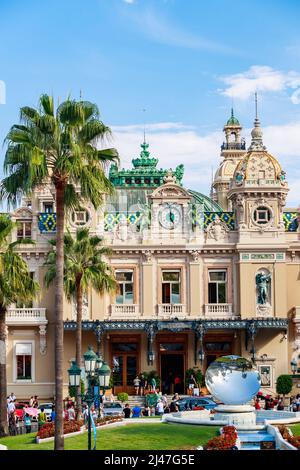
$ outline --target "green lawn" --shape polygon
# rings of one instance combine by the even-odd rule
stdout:
[[[97,450],[169,450],[192,449],[207,442],[212,437],[217,435],[219,427],[214,426],[181,425],[160,423],[146,424],[132,424],[120,427],[108,429],[102,429],[97,432]],[[49,450],[53,449],[53,442],[45,443],[39,445],[34,443],[35,434],[27,434],[29,435],[13,436],[0,439],[0,444],[7,445],[9,450]],[[68,450],[83,450],[87,449],[87,434],[85,434],[65,439],[65,448]]]
[[[300,434],[300,423],[298,423],[294,425],[290,425],[289,427],[295,436],[299,436]]]

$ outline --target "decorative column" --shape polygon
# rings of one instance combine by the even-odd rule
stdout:
[[[154,255],[153,251],[149,250],[144,250],[142,253],[144,257],[144,262],[142,262],[142,307],[141,311],[143,317],[150,318],[155,316],[155,297],[156,289],[154,284],[153,267]]]
[[[46,325],[39,325],[40,344],[40,353],[41,355],[45,355],[47,351],[46,333]]]

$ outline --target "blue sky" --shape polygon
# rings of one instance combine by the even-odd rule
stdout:
[[[18,121],[19,109],[21,105],[36,105],[40,93],[47,92],[62,100],[70,93],[78,98],[81,89],[84,98],[99,104],[103,120],[114,129],[114,145],[119,149],[124,166],[129,166],[131,158],[137,155],[142,137],[144,119],[147,124],[147,136],[153,153],[160,158],[161,167],[170,167],[183,162],[186,168],[185,183],[191,188],[208,193],[212,166],[216,169],[219,162],[219,147],[223,140],[222,127],[229,116],[232,103],[236,114],[245,128],[244,133],[248,144],[254,111],[253,93],[256,89],[259,94],[259,112],[268,149],[277,156],[286,171],[291,189],[288,201],[289,205],[298,205],[300,201],[300,167],[299,163],[300,131],[300,2],[296,0],[252,0],[234,1],[214,0],[207,2],[199,0],[71,0],[42,2],[38,0],[0,0],[0,103],[0,141],[2,142],[11,124]],[[1,148],[0,154],[2,162],[5,149]]]

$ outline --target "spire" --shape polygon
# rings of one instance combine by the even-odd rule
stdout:
[[[263,144],[263,134],[262,130],[260,126],[260,121],[258,117],[258,105],[257,92],[255,92],[255,112],[254,127],[251,132],[251,138],[252,136],[251,144],[249,148],[249,150],[257,150],[261,151],[266,150],[266,148]]]
[[[240,124],[238,120],[234,115],[234,111],[232,106],[231,108],[231,115],[226,124],[226,126],[240,126]]]

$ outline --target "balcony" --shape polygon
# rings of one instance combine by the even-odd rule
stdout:
[[[229,318],[236,317],[236,316],[232,311],[232,304],[223,303],[215,304],[211,304],[205,304],[205,317],[210,318]]]
[[[175,317],[182,318],[186,317],[186,308],[185,304],[158,304],[158,317],[161,318],[173,318]]]
[[[8,326],[13,325],[19,326],[24,325],[26,326],[31,325],[45,325],[49,322],[46,317],[46,308],[11,308],[7,310],[6,319],[6,323]]]
[[[111,318],[114,319],[123,319],[138,318],[139,314],[139,305],[137,304],[112,304],[111,307]]]

